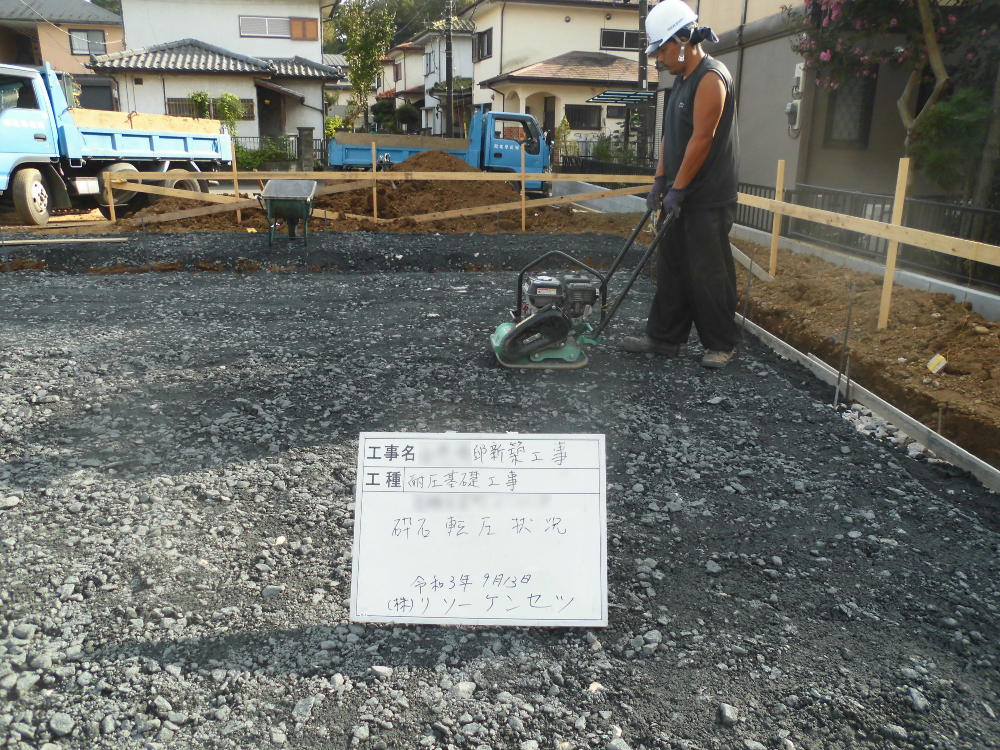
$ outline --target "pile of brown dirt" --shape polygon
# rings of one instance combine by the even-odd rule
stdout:
[[[519,231],[521,222],[518,211],[452,218],[426,223],[407,221],[407,217],[441,211],[517,202],[520,198],[520,190],[510,183],[497,181],[400,181],[380,180],[377,190],[379,219],[401,219],[391,224],[375,224],[364,217],[372,215],[372,191],[368,188],[318,197],[316,208],[341,214],[337,221],[314,217],[310,222],[310,231],[381,231],[404,232],[483,233]],[[628,234],[637,218],[630,215],[609,220],[604,215],[583,213],[564,206],[528,208],[526,227],[529,232],[569,232],[601,231]],[[217,214],[146,226],[149,231],[267,231],[266,220],[259,208],[242,210],[242,222],[237,226],[233,212]],[[444,152],[430,151],[420,153],[391,168],[387,174],[395,172],[478,172],[459,158]],[[147,217],[202,205],[197,202],[178,199],[163,199],[143,211]],[[139,215],[131,215],[120,223],[128,231],[141,230],[142,223]]]
[[[853,272],[810,256],[779,251],[775,282],[751,281],[749,319],[801,350],[815,354],[834,367],[839,367],[852,283],[856,286],[849,339],[852,378],[935,430],[940,409],[942,434],[995,466],[1000,466],[1000,324],[986,320],[950,295],[929,293],[894,285],[887,329],[877,330],[882,278],[871,274]],[[748,255],[752,252],[766,267],[769,249],[742,242],[736,242]],[[937,353],[949,360],[945,370],[935,375],[925,365]],[[747,272],[738,265],[740,308],[742,312]]]

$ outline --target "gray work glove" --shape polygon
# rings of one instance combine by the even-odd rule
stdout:
[[[663,210],[668,215],[679,208],[684,199],[686,193],[686,189],[680,188],[671,188],[664,197],[662,201]]]
[[[660,203],[666,184],[666,176],[662,175],[654,178],[652,188],[646,199],[646,203],[648,211],[656,211]]]

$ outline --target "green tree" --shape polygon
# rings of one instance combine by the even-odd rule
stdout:
[[[395,109],[395,120],[398,125],[407,126],[406,129],[409,130],[408,126],[415,125],[419,124],[421,117],[420,112],[413,104],[405,103]]]
[[[193,116],[198,119],[205,119],[210,117],[211,99],[208,93],[204,91],[190,92],[187,98],[192,106]]]
[[[364,111],[366,130],[368,125],[367,97],[381,72],[381,59],[391,48],[394,28],[394,17],[392,12],[375,0],[354,0],[341,10],[342,30],[346,47],[344,53],[348,66],[348,76],[358,107]]]
[[[121,5],[120,0],[91,0],[95,5],[118,15],[121,15]]]
[[[909,72],[907,81],[897,99],[897,109],[905,131],[904,149],[910,154],[917,132],[923,132],[926,146],[927,131],[922,127],[924,121],[956,90],[970,85],[991,93],[997,70],[1000,17],[1000,0],[806,0],[784,8],[787,20],[799,33],[792,46],[803,58],[806,68],[814,73],[818,86],[835,89],[857,77],[877,77],[880,67],[899,65]],[[988,152],[971,156],[980,162],[978,182],[992,183],[996,162]],[[917,108],[922,86],[931,90]]]
[[[245,111],[244,105],[236,95],[227,92],[223,94],[215,100],[215,110],[216,118],[222,122],[226,127],[227,130],[234,138],[237,134],[237,121],[244,115]]]

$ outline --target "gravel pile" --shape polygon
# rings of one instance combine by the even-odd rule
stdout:
[[[0,659],[0,742],[13,749],[239,747],[539,749],[980,748],[1000,746],[997,497],[948,465],[911,459],[886,428],[857,411],[847,420],[826,406],[830,390],[752,341],[721,374],[700,369],[696,347],[675,361],[620,354],[615,340],[640,326],[653,285],[642,280],[588,369],[568,372],[511,372],[497,366],[486,339],[512,302],[514,273],[414,272],[476,264],[491,237],[447,237],[452,266],[422,257],[433,237],[379,236],[375,245],[325,248],[331,265],[354,273],[149,274],[132,276],[25,273],[0,275]],[[357,433],[364,431],[604,432],[607,436],[610,627],[598,630],[364,625],[348,622]],[[553,237],[545,248],[579,251],[581,239]],[[225,253],[222,240],[204,253]],[[394,262],[412,270],[385,273]]]

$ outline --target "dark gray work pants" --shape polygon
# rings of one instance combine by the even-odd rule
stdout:
[[[735,215],[735,206],[707,209],[687,209],[682,207],[680,215],[660,242],[657,264],[658,271],[657,290],[650,309],[646,331],[651,338],[667,343],[686,344],[693,322],[705,349],[731,351],[741,340],[741,331],[734,318],[737,300],[735,265],[730,247],[729,234]]]

